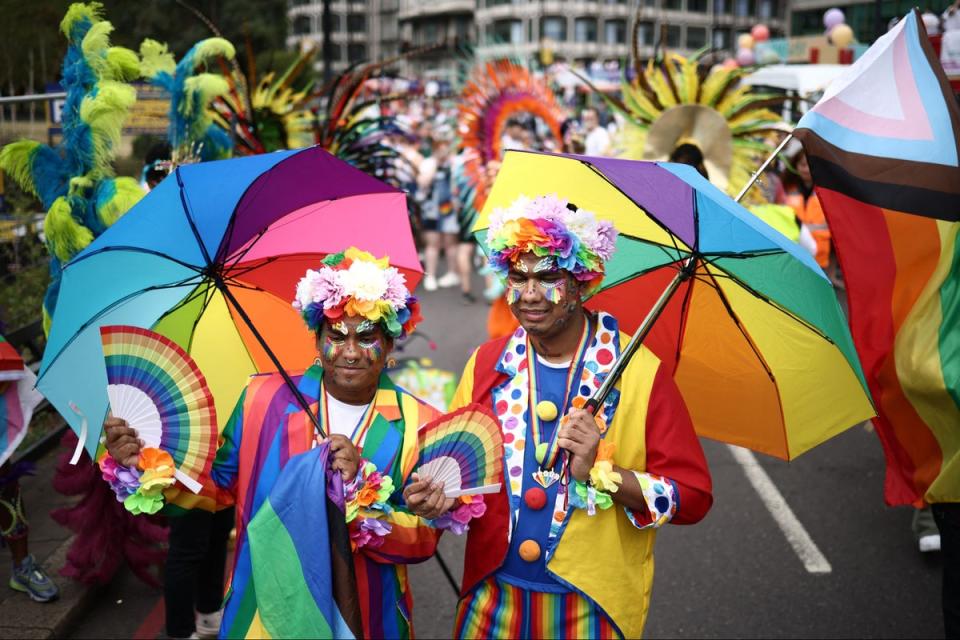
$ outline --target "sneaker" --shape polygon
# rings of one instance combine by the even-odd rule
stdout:
[[[218,638],[223,613],[222,609],[211,613],[203,613],[197,612],[195,623],[197,638]]]
[[[423,280],[423,286],[426,292],[431,292],[436,291],[438,287],[438,283],[436,277],[429,274],[425,274]]]
[[[473,294],[469,292],[462,292],[462,303],[465,305],[470,305],[475,304],[477,300]]]
[[[454,272],[448,272],[437,280],[437,284],[442,288],[447,288],[457,286],[460,284],[460,279],[459,275]]]
[[[28,594],[31,599],[37,602],[48,602],[56,599],[59,595],[59,589],[50,577],[36,564],[33,556],[29,555],[18,566],[14,566],[9,583],[10,588]]]
[[[941,552],[941,538],[939,534],[934,534],[932,535],[927,535],[921,536],[918,540],[919,551],[922,553],[935,552]]]

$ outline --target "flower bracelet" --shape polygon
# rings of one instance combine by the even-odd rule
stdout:
[[[104,453],[99,462],[103,479],[108,482],[115,493],[118,501],[123,503],[126,509],[137,516],[142,513],[155,514],[164,506],[163,491],[175,483],[174,472],[174,461],[168,452],[155,448],[145,448],[140,451],[137,465],[132,467],[121,465],[108,453]]]

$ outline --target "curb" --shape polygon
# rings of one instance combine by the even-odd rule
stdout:
[[[60,598],[52,603],[34,603],[26,597],[9,597],[0,604],[0,638],[34,638],[41,639],[61,637],[65,636],[70,628],[92,605],[100,591],[100,587],[84,585],[75,581],[59,577],[59,569],[65,565],[68,551],[73,541],[72,536],[59,545],[55,551],[41,564],[50,576],[58,576],[57,582],[60,587]]]

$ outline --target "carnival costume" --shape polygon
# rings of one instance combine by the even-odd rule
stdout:
[[[686,409],[671,376],[651,351],[641,347],[597,416],[602,439],[588,484],[564,477],[557,437],[561,416],[584,403],[601,384],[629,337],[619,332],[615,317],[602,312],[588,315],[574,361],[560,367],[539,357],[523,327],[508,337],[479,346],[468,362],[452,406],[476,402],[492,407],[500,422],[505,441],[504,490],[487,500],[487,514],[471,524],[467,544],[463,586],[455,630],[456,637],[640,637],[645,622],[653,575],[653,545],[657,529],[666,523],[687,524],[699,521],[712,504],[711,484],[704,457]],[[516,202],[511,209],[494,211],[488,235],[490,265],[502,275],[521,254],[531,252],[573,275],[590,293],[603,279],[604,263],[614,251],[615,231],[608,222],[597,222],[590,212],[569,210],[564,202],[550,196]],[[611,496],[623,480],[614,463],[635,476],[643,490],[647,510],[636,511],[614,505]]]
[[[309,636],[321,632],[311,623],[326,604],[316,599],[313,566],[318,533],[307,529],[314,512],[323,510],[324,496],[308,495],[324,458],[306,461],[305,456],[319,453],[314,425],[279,373],[253,376],[224,429],[212,473],[214,500],[196,500],[186,491],[167,495],[168,502],[180,507],[237,503],[237,550],[220,633],[224,637]],[[322,367],[315,365],[291,378],[327,433],[347,432],[363,458],[356,479],[347,485],[345,506],[364,637],[403,638],[412,635],[412,599],[405,564],[423,561],[434,554],[440,530],[405,509],[400,492],[417,462],[417,428],[438,416],[437,411],[394,385],[386,374],[381,375],[375,397],[355,425],[333,425],[329,419],[331,398],[324,390]],[[407,335],[419,320],[419,304],[407,290],[402,273],[365,253],[352,248],[345,253],[328,256],[319,270],[309,270],[298,286],[295,305],[310,328],[318,331],[325,318],[333,322],[345,316],[361,317],[378,324],[391,339]],[[281,514],[279,504],[289,504],[292,489],[304,498]],[[277,522],[282,520],[289,535],[276,536]],[[300,576],[293,585],[277,576]]]

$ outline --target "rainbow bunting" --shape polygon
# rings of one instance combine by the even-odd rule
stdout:
[[[890,505],[960,501],[960,333],[960,255],[957,244],[960,215],[960,114],[917,14],[915,10],[872,46],[865,55],[829,88],[821,100],[800,122],[795,134],[803,143],[847,286],[850,328],[878,414],[874,421],[887,458],[885,498]]]

